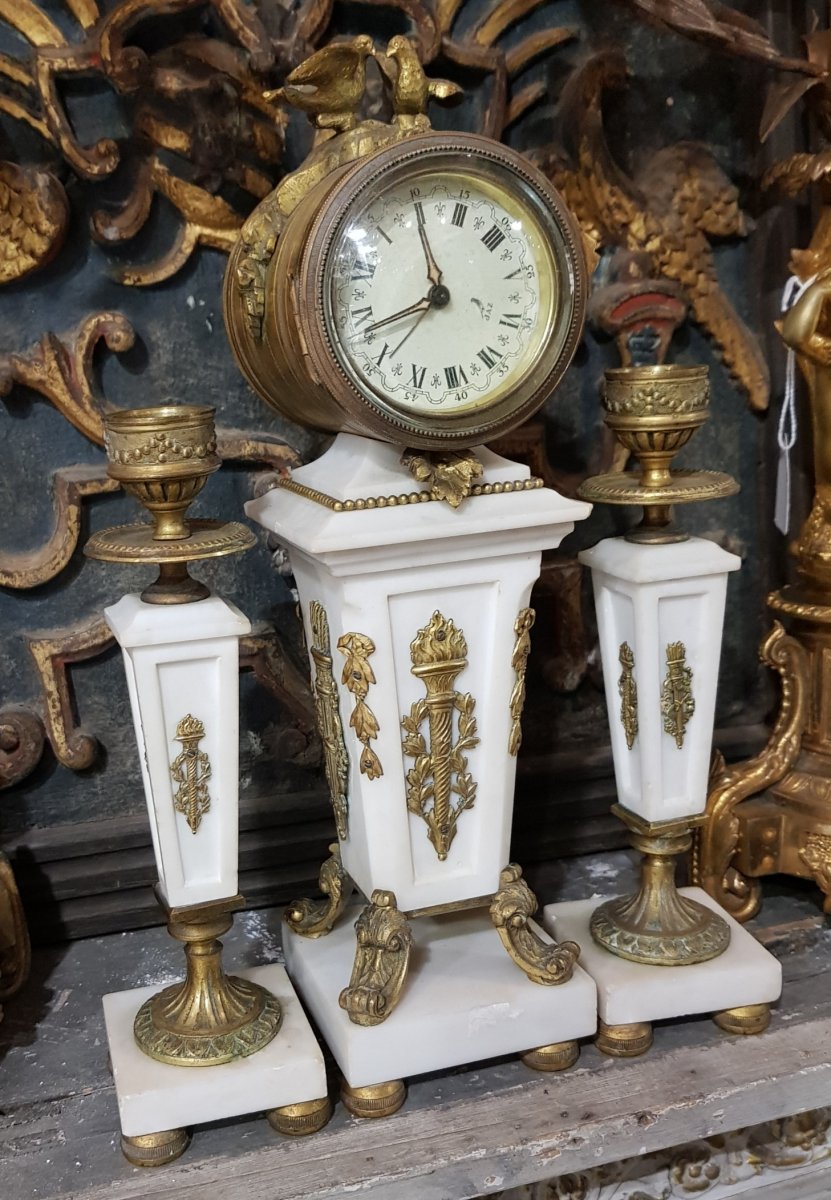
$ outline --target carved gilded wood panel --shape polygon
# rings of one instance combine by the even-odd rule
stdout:
[[[138,568],[117,574],[84,560],[79,549],[91,530],[131,519],[131,508],[104,470],[101,411],[171,400],[215,403],[224,467],[213,488],[211,507],[239,517],[244,500],[317,450],[317,439],[277,418],[249,392],[233,364],[222,327],[220,292],[226,257],[248,212],[307,152],[311,130],[272,94],[309,51],[348,33],[368,32],[381,48],[398,32],[412,36],[431,72],[463,87],[464,98],[433,113],[436,127],[485,131],[527,152],[564,192],[596,257],[591,323],[577,361],[542,415],[499,445],[564,492],[613,458],[600,421],[596,387],[603,366],[652,357],[706,362],[712,369],[714,419],[697,446],[698,457],[741,478],[743,494],[694,515],[695,528],[746,554],[745,568],[731,590],[720,714],[746,743],[767,702],[754,650],[762,629],[761,600],[769,582],[765,447],[772,337],[758,294],[781,284],[786,261],[766,260],[748,211],[758,209],[758,131],[766,85],[782,57],[760,28],[711,15],[702,29],[681,28],[688,5],[619,0],[388,0],[363,6],[312,0],[290,7],[273,0],[63,0],[0,0],[0,393],[3,397],[0,562],[0,836],[11,845],[35,923],[77,931],[155,918],[140,889],[153,877],[149,858],[131,874],[118,857],[147,847],[142,796],[121,667],[100,616],[103,605],[145,582]],[[329,837],[320,748],[292,590],[279,549],[263,542],[242,561],[206,567],[207,580],[233,597],[259,625],[243,648],[243,872],[254,900],[294,893],[297,876],[311,877]],[[604,704],[597,674],[592,609],[575,550],[618,529],[616,515],[600,511],[543,569],[525,684],[517,832],[542,856],[597,840],[593,814],[605,813],[611,786]],[[74,873],[67,864],[97,850],[114,857]],[[380,80],[370,81],[368,113],[385,103]],[[744,57],[716,57],[718,41],[736,44]],[[120,890],[122,909],[108,918],[104,898]],[[658,8],[676,29],[649,23]],[[797,63],[788,79],[808,78]]]

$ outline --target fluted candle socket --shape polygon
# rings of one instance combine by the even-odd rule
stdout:
[[[604,419],[619,441],[637,460],[639,470],[609,473],[587,479],[579,490],[582,498],[595,502],[643,506],[642,522],[626,534],[627,541],[663,543],[686,540],[687,535],[672,524],[672,505],[719,498],[737,493],[739,485],[729,476],[720,472],[671,468],[674,457],[709,416],[709,388],[707,366],[661,365],[607,369],[603,393]]]
[[[197,601],[209,596],[208,588],[188,574],[188,562],[240,552],[254,544],[254,535],[240,523],[187,518],[187,510],[213,472],[220,468],[212,406],[168,404],[140,409],[112,412],[105,416],[105,442],[109,460],[108,472],[149,511],[154,525],[138,524],[105,530],[92,535],[85,548],[87,556],[107,561],[156,563],[160,569],[157,580],[142,592],[142,599],[151,604],[173,604]]]

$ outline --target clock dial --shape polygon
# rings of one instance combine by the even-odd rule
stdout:
[[[288,215],[276,203],[280,188],[251,215],[226,273],[226,321],[232,346],[249,381],[284,417],[313,428],[352,432],[419,449],[449,449],[490,442],[532,415],[549,398],[571,360],[581,336],[586,304],[586,274],[578,227],[550,182],[516,151],[479,135],[428,131],[414,136],[372,124],[371,135],[392,139],[357,159],[364,135],[323,143],[331,149],[310,168],[308,186]],[[277,242],[263,273],[270,229]]]
[[[343,368],[361,390],[370,390],[400,412],[442,419],[495,404],[533,372],[548,344],[555,319],[558,268],[542,223],[544,218],[508,172],[421,170],[391,181],[371,196],[360,196],[346,214],[333,242],[324,285],[324,312],[331,344]]]

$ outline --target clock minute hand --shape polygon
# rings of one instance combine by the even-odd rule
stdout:
[[[414,314],[426,312],[430,307],[432,302],[430,297],[428,296],[423,298],[416,303],[408,307],[371,324],[361,331],[364,334],[374,331],[395,321]]]
[[[437,264],[428,241],[424,225],[419,222],[418,229],[424,252],[427,264],[427,277],[431,284],[438,285],[442,279],[442,273]]]

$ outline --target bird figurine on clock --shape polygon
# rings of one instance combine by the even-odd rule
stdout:
[[[412,43],[398,35],[376,57],[391,91],[392,121],[359,120],[356,99],[370,56],[365,36],[321,50],[289,76],[281,97],[310,114],[318,128],[308,160],[259,205],[244,226],[226,275],[225,314],[229,338],[244,375],[265,400],[292,421],[337,434],[327,452],[246,508],[287,549],[301,604],[338,839],[321,871],[322,901],[300,900],[287,909],[284,937],[287,968],[342,1069],[344,1102],[356,1116],[386,1116],[403,1103],[406,1077],[518,1051],[530,1067],[559,1071],[576,1061],[579,1040],[596,1029],[596,992],[572,942],[556,943],[532,920],[538,903],[509,854],[516,763],[533,613],[528,604],[543,550],[556,547],[591,507],[546,488],[527,470],[482,446],[527,419],[549,398],[577,350],[584,319],[587,275],[579,230],[555,189],[520,154],[484,136],[434,132],[424,111],[430,98],[449,98],[458,88],[426,78]]]

